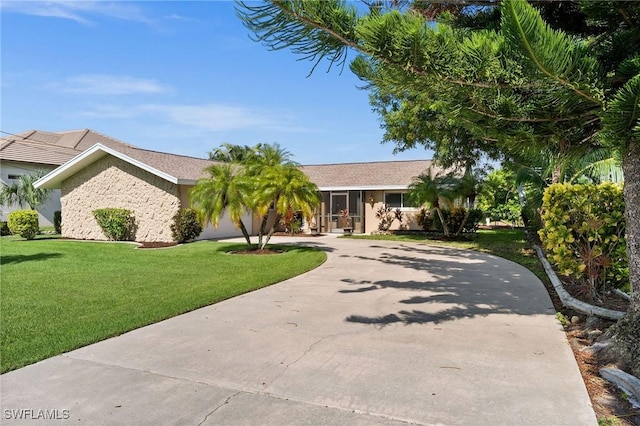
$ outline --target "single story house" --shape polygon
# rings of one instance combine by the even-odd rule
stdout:
[[[349,211],[353,233],[370,233],[378,229],[379,219],[376,218],[376,212],[386,204],[399,209],[404,213],[402,223],[395,220],[390,229],[420,229],[416,221],[416,214],[421,210],[412,204],[406,195],[413,178],[423,173],[428,173],[432,177],[443,171],[430,160],[415,160],[413,161],[396,161],[330,164],[301,166],[302,171],[321,189],[322,202],[314,223],[319,230],[329,232],[341,232],[343,227],[340,212],[345,209]]]
[[[0,184],[11,185],[22,175],[28,175],[38,171],[49,172],[70,160],[97,143],[117,149],[121,147],[132,147],[130,145],[88,129],[61,132],[49,132],[37,130],[30,130],[14,134],[7,134],[0,139]],[[43,205],[38,208],[40,226],[53,226],[53,216],[55,211],[61,209],[59,189],[53,189],[50,197]],[[21,207],[15,204],[0,205],[0,220],[6,221],[8,213],[28,206]]]
[[[130,145],[113,147],[97,143],[46,175],[36,183],[36,187],[61,189],[62,232],[64,237],[79,239],[106,239],[91,213],[96,209],[110,207],[125,208],[133,212],[137,225],[135,241],[171,241],[170,223],[178,209],[190,207],[189,192],[198,179],[205,176],[204,168],[216,163],[209,160],[142,149]],[[378,229],[377,209],[385,204],[400,208],[404,214],[403,223],[395,222],[393,228],[418,229],[415,216],[419,209],[411,205],[405,196],[409,186],[415,176],[428,171],[433,177],[440,170],[428,160],[314,165],[300,166],[322,192],[322,202],[313,223],[306,224],[306,228],[316,227],[323,232],[341,232],[343,227],[339,216],[341,210],[348,209],[354,233],[369,233]],[[200,239],[221,238],[242,235],[228,219],[224,218],[216,230],[210,226],[201,233]],[[259,221],[248,213],[245,222],[250,233],[258,229]]]
[[[136,224],[135,241],[164,242],[172,241],[170,226],[172,218],[179,209],[189,207],[189,191],[200,177],[205,177],[204,169],[216,163],[209,160],[129,147],[110,148],[101,144],[96,144],[38,181],[35,186],[43,188],[59,188],[61,192],[62,234],[66,238],[104,240],[104,236],[93,215],[93,211],[100,208],[123,208],[132,211]],[[201,232],[200,239],[219,238],[238,236],[239,232],[230,221],[224,219],[216,230],[210,226]],[[248,231],[252,233],[251,215],[247,214],[246,220]]]

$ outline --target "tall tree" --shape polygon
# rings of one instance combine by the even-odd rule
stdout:
[[[0,204],[4,205],[17,204],[22,207],[26,205],[32,210],[35,210],[49,199],[51,195],[51,189],[35,189],[34,183],[48,172],[39,170],[29,174],[18,176],[17,181],[9,185],[3,184],[0,190]]]
[[[450,232],[442,211],[443,206],[449,208],[453,205],[454,200],[459,194],[459,180],[450,175],[444,176],[437,176],[433,178],[427,172],[415,177],[409,187],[409,196],[415,205],[426,206],[435,210],[439,218],[442,225],[444,236],[449,238]]]
[[[413,119],[428,112],[465,130],[471,138],[455,138],[449,131],[425,133],[438,149],[443,141],[463,151],[469,139],[483,145],[488,143],[507,155],[528,146],[533,149],[551,149],[560,157],[584,155],[594,149],[609,147],[619,152],[625,177],[624,195],[632,302],[628,313],[619,325],[619,343],[631,353],[636,373],[640,372],[640,243],[640,2],[614,1],[574,1],[562,12],[558,2],[542,6],[542,11],[554,28],[544,21],[539,11],[523,0],[504,0],[498,8],[474,6],[479,13],[457,11],[441,14],[438,25],[431,25],[425,17],[439,15],[437,10],[430,15],[422,12],[438,2],[398,2],[404,5],[387,9],[376,6],[365,10],[340,0],[288,0],[255,6],[239,3],[238,14],[257,39],[271,49],[289,49],[318,63],[323,60],[344,65],[350,48],[361,55],[351,65],[352,70],[397,106],[407,109],[406,118]],[[414,99],[420,99],[416,108],[408,109]]]
[[[218,160],[223,160],[228,164],[217,164],[206,169],[210,176],[199,180],[191,192],[192,206],[198,212],[203,222],[211,222],[215,227],[226,211],[232,221],[242,232],[249,247],[253,246],[247,230],[242,220],[242,216],[249,211],[255,214],[261,219],[258,231],[258,249],[265,249],[282,216],[292,210],[301,212],[304,218],[310,220],[316,207],[320,202],[318,189],[300,169],[292,159],[292,154],[278,145],[260,144],[253,147],[226,144],[213,152]]]
[[[256,155],[244,164],[246,174],[254,188],[252,197],[254,204],[254,211],[262,218],[258,234],[258,246],[263,249],[268,243],[282,217],[290,210],[300,211],[305,219],[310,220],[314,210],[320,202],[319,190],[299,168],[297,163],[293,161],[291,153],[277,145],[262,144],[256,147]],[[273,216],[269,217],[272,210]]]
[[[249,249],[252,245],[248,231],[242,217],[251,210],[252,202],[250,195],[250,189],[247,184],[242,168],[236,165],[226,164],[209,166],[206,170],[210,177],[200,179],[190,192],[192,208],[197,212],[200,222],[204,225],[210,223],[217,229],[220,220],[226,212],[235,226],[241,230]]]

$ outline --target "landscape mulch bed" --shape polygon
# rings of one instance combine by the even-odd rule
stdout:
[[[604,358],[601,354],[590,349],[614,322],[600,319],[587,319],[585,315],[563,307],[552,285],[548,280],[544,280],[556,311],[561,313],[572,323],[565,325],[565,330],[591,401],[595,413],[601,424],[605,425],[628,426],[640,426],[640,409],[634,408],[629,402],[623,392],[614,385],[601,377],[599,373],[600,368],[611,366],[610,361]],[[613,293],[601,295],[598,300],[585,300],[581,283],[559,276],[566,290],[575,298],[605,308],[622,311],[626,311],[629,301]]]
[[[173,247],[178,245],[177,243],[173,242],[137,242],[141,245],[137,248],[143,249],[156,248],[160,248]]]

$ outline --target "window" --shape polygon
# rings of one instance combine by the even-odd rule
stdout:
[[[385,193],[385,204],[386,204],[394,208],[408,208],[417,207],[411,201],[407,193]]]

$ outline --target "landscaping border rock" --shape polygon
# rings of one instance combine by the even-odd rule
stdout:
[[[600,375],[605,379],[615,384],[619,388],[629,395],[629,400],[635,408],[640,407],[640,379],[619,369],[611,367],[606,367],[599,370]]]
[[[532,244],[533,248],[535,249],[539,259],[543,266],[547,275],[551,281],[554,288],[563,306],[570,308],[587,315],[592,315],[611,320],[616,321],[622,318],[625,314],[625,312],[617,311],[596,306],[587,303],[574,298],[566,290],[550,264],[546,258],[541,248],[537,244]]]

